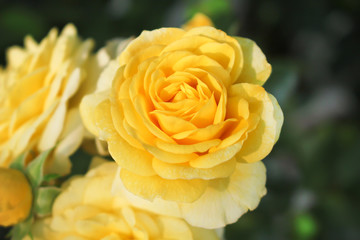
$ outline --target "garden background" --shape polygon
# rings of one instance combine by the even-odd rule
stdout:
[[[304,0],[300,1],[284,0],[190,0],[186,1],[176,0],[102,0],[24,1],[16,0],[10,1],[0,0],[0,65],[6,65],[6,49],[13,45],[23,45],[23,39],[28,33],[38,41],[42,39],[52,27],[57,26],[60,30],[68,22],[74,23],[83,39],[92,37],[96,42],[96,48],[103,46],[110,38],[136,36],[143,30],[149,30],[162,27],[179,27],[195,13],[199,11],[211,17],[216,26],[229,34],[252,38],[261,47],[273,69],[272,75],[264,87],[277,98],[284,112],[285,120],[280,139],[272,152],[264,161],[267,168],[267,195],[262,199],[258,208],[240,218],[238,222],[226,227],[226,239],[272,240],[293,239],[360,239],[360,77],[360,36],[359,32],[360,2],[356,0]],[[86,166],[76,165],[76,172],[85,172]],[[8,230],[0,228],[0,240]]]

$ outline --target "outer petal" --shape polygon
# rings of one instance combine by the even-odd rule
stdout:
[[[208,240],[212,240],[225,239],[223,238],[221,233],[219,234],[215,231],[210,231],[206,229],[200,228],[195,227],[191,226],[192,231],[193,235],[193,239],[196,240],[204,240],[204,239]]]
[[[78,149],[82,142],[84,132],[84,128],[82,124],[81,125],[81,120],[79,112],[77,108],[72,108],[74,109],[69,110],[64,126],[64,128],[60,137],[60,142],[56,147],[54,151],[54,157],[49,161],[53,161],[49,166],[50,168],[46,171],[52,173],[65,174],[69,173],[71,169],[71,163],[68,157]]]
[[[269,93],[268,97],[269,101],[265,102],[264,110],[261,115],[261,118],[255,130],[249,133],[248,137],[245,141],[242,148],[236,156],[239,161],[252,162],[260,161],[268,155],[271,151],[274,145],[279,138],[280,132],[283,122],[283,114],[277,102]]]
[[[132,146],[119,136],[120,135],[115,134],[108,140],[108,145],[109,151],[117,163],[123,168],[136,173],[143,176],[151,176],[156,175],[151,164],[153,156],[147,152],[139,149]]]
[[[243,52],[244,62],[243,68],[239,77],[236,82],[245,83],[250,83],[259,85],[263,85],[271,74],[271,65],[267,61],[265,56],[261,50],[254,41],[246,38],[235,37],[239,43]]]
[[[185,240],[193,240],[192,234],[189,226],[185,222],[181,220],[176,218],[160,216],[158,219],[160,223],[163,228],[163,239]]]
[[[182,29],[170,28],[162,28],[157,30],[149,31],[143,31],[139,37],[132,41],[120,56],[119,60],[121,65],[125,64],[137,53],[143,49],[145,49],[150,46],[156,44],[163,45],[167,45],[173,41],[181,37],[185,33]]]
[[[180,179],[174,180],[167,180],[155,175],[155,176],[144,177],[130,172],[125,169],[121,169],[120,173],[120,177],[122,180],[125,187],[131,192],[137,195],[147,199],[152,200],[159,197],[165,200],[175,201],[180,202],[192,202],[199,198],[204,192],[207,186],[207,181],[201,179],[185,180]]]
[[[235,222],[246,212],[256,208],[262,196],[266,193],[265,184],[266,177],[265,172],[265,166],[260,162],[250,164],[244,164],[238,163],[235,171],[227,182],[225,179],[213,180],[203,195],[199,199],[192,203],[184,203],[180,204],[183,216],[190,224],[197,227],[210,228],[218,228]]]
[[[244,142],[240,151],[236,155],[237,161],[248,162],[254,162],[259,161],[266,157],[269,154],[277,140],[283,121],[283,116],[280,108],[275,99],[268,94],[261,86],[244,83],[233,85],[228,94],[232,96],[238,95],[241,96],[248,101],[253,113],[260,115],[260,119],[254,130],[248,132],[248,135]]]
[[[96,136],[99,136],[99,130],[97,126],[96,127],[96,122],[95,115],[93,114],[97,106],[104,101],[108,99],[110,94],[108,90],[103,92],[95,93],[84,97],[80,105],[80,112],[82,120],[85,126],[90,132]]]
[[[127,190],[123,182],[119,176],[121,169],[122,168],[118,167],[117,173],[112,186],[112,194],[114,195],[125,196],[132,205],[138,208],[142,209],[158,214],[176,217],[181,217],[181,214],[179,206],[176,202],[170,201],[166,201],[160,198],[156,198],[151,201],[138,196]]]
[[[151,176],[155,174],[152,168],[151,164],[152,160],[152,156],[147,152],[139,149],[132,146],[127,142],[117,133],[113,123],[113,119],[111,115],[111,111],[110,100],[104,101],[96,107],[93,113],[95,119],[95,123],[99,126],[99,137],[107,141],[108,145],[109,151],[117,163],[124,168],[143,176]]]
[[[279,138],[280,134],[284,119],[284,116],[279,104],[278,103],[276,99],[273,95],[269,94],[269,96],[273,104],[274,108],[274,117],[277,123],[276,128],[275,141],[276,143]]]

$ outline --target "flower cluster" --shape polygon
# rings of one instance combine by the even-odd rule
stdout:
[[[25,227],[14,227],[14,239],[31,239],[25,236],[30,232],[35,239],[221,239],[220,235],[214,230],[235,222],[247,211],[255,209],[266,192],[266,169],[261,161],[269,154],[278,139],[283,121],[283,114],[275,98],[262,87],[271,74],[271,67],[261,49],[250,39],[230,36],[214,27],[205,15],[197,15],[182,28],[162,28],[151,31],[144,31],[137,38],[119,39],[110,42],[96,53],[92,53],[93,40],[80,40],[73,25],[67,25],[59,36],[55,28],[38,44],[29,37],[25,37],[25,48],[13,47],[8,50],[8,65],[0,71],[0,190],[0,225],[6,226],[25,221]],[[92,156],[109,154],[109,161],[95,157],[89,171],[84,176],[73,176],[58,188],[53,188],[64,180],[56,177],[70,173],[71,167],[70,156],[81,147]],[[11,177],[18,174],[12,167],[24,172],[23,177]],[[16,214],[10,213],[9,203]],[[22,159],[21,167],[15,159]],[[83,161],[73,156],[74,161]]]

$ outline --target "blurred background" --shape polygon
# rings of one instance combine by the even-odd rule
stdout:
[[[268,193],[255,211],[245,214],[238,222],[226,227],[226,239],[263,239],[267,240],[298,239],[360,239],[360,83],[360,36],[359,32],[360,0],[304,0],[300,1],[278,0],[190,0],[186,1],[174,0],[102,0],[24,1],[16,0],[8,1],[0,0],[0,65],[6,66],[6,49],[13,45],[23,45],[23,37],[29,33],[38,41],[42,39],[52,27],[56,26],[60,29],[68,22],[75,23],[82,38],[95,38],[97,48],[103,46],[110,38],[136,36],[144,29],[150,30],[161,27],[179,27],[197,12],[202,12],[211,17],[216,26],[231,35],[236,35],[250,38],[256,41],[267,57],[273,68],[272,75],[264,87],[277,98],[284,112],[285,120],[280,139],[273,151],[264,161],[267,168],[267,185]],[[0,229],[0,240],[7,229]]]

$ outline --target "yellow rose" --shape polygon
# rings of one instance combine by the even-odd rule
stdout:
[[[33,239],[47,239],[51,240],[64,239],[101,239],[105,240],[128,239],[177,239],[181,240],[190,239],[219,239],[214,230],[209,230],[192,227],[187,224],[184,220],[177,218],[154,214],[140,208],[133,207],[129,201],[121,195],[111,195],[111,185],[116,173],[117,165],[112,162],[102,164],[88,172],[85,176],[81,176],[73,178],[63,185],[63,190],[57,198],[54,203],[51,217],[41,220],[37,220],[32,230]]]
[[[212,27],[197,27],[187,31],[175,28],[164,28],[152,31],[145,31],[137,38],[130,43],[120,56],[116,65],[109,66],[111,74],[101,76],[99,81],[106,82],[109,88],[85,97],[80,106],[82,118],[88,130],[101,139],[107,141],[110,154],[121,167],[120,177],[126,189],[142,198],[152,200],[160,199],[177,203],[186,219],[194,225],[204,227],[215,228],[234,222],[244,213],[255,208],[265,193],[265,169],[260,160],[267,156],[278,139],[283,120],[282,112],[276,100],[261,86],[271,74],[271,67],[259,47],[251,40],[238,37],[234,38]]]
[[[32,204],[32,191],[29,183],[24,174],[17,170],[13,169],[1,168],[0,166],[0,226],[8,226],[16,224],[25,219],[28,215],[30,211]]]
[[[69,23],[63,30],[59,36],[56,29],[52,29],[46,37],[38,44],[29,36],[25,38],[25,47],[11,47],[7,52],[7,67],[0,72],[0,166],[7,167],[17,156],[26,151],[42,152],[53,147],[58,143],[54,151],[52,159],[47,166],[48,171],[64,174],[70,170],[70,163],[68,156],[78,148],[82,140],[83,130],[78,108],[81,97],[88,92],[87,89],[91,87],[90,81],[82,85],[88,73],[86,69],[89,61],[89,54],[94,45],[92,40],[81,41],[74,26]]]

